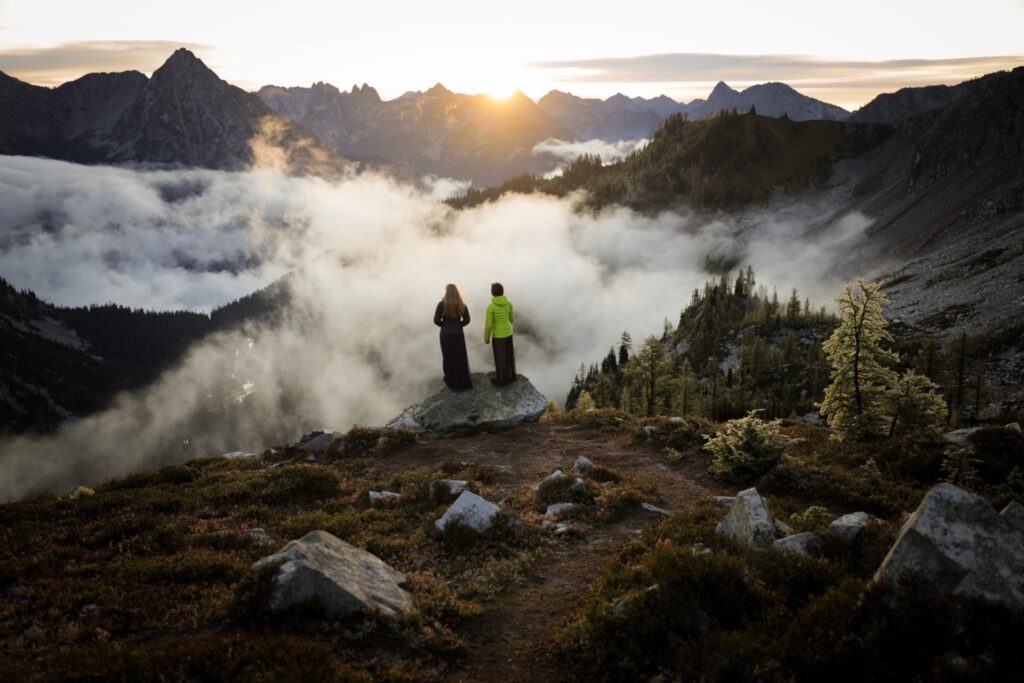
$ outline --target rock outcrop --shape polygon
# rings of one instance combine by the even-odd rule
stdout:
[[[906,575],[918,575],[931,590],[982,599],[1024,610],[1024,531],[1020,529],[1019,506],[1009,505],[1000,516],[985,499],[944,482],[931,489],[902,529],[899,536],[876,573],[875,580],[894,583]]]
[[[548,400],[521,374],[512,384],[500,387],[492,385],[484,373],[473,373],[473,389],[462,392],[453,392],[446,388],[421,402],[410,407],[387,424],[388,428],[407,429],[432,437],[455,437],[485,431],[503,429],[538,420],[546,412]]]
[[[776,538],[776,529],[774,521],[766,503],[754,487],[739,492],[727,515],[716,527],[716,535],[742,545],[762,549],[771,547]]]
[[[274,572],[273,587],[269,597],[269,607],[274,611],[311,606],[322,608],[328,617],[339,618],[365,610],[375,610],[386,616],[395,616],[406,613],[413,608],[413,596],[401,587],[406,578],[377,557],[345,542],[325,531],[312,531],[301,538],[290,542],[279,551],[256,562],[252,567],[254,573],[270,570]]]

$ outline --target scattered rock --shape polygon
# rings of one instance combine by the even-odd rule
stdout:
[[[651,425],[645,425],[643,428],[647,441],[651,441],[656,433],[656,428]]]
[[[821,539],[815,534],[811,532],[802,532],[778,539],[773,542],[773,548],[777,550],[782,550],[794,552],[804,555],[813,555],[820,551],[822,544]]]
[[[232,452],[224,453],[222,457],[230,459],[246,459],[255,457],[256,454],[252,453],[248,453],[240,451],[234,451]]]
[[[776,529],[779,535],[784,537],[792,535],[795,533],[795,529],[786,523],[780,520],[776,519],[774,521]]]
[[[668,517],[671,517],[673,513],[666,509],[659,507],[647,502],[641,502],[641,507],[646,511],[661,515]]]
[[[558,519],[571,514],[579,508],[579,505],[574,503],[556,503],[548,506],[545,513],[545,516],[553,519]]]
[[[269,597],[269,607],[275,612],[312,603],[322,607],[327,616],[335,618],[344,617],[363,610],[377,610],[388,617],[409,612],[413,607],[412,595],[400,586],[405,583],[405,577],[375,556],[343,541],[325,531],[312,531],[301,538],[290,542],[279,551],[256,562],[252,568],[254,573],[271,570],[275,572],[273,588]]]
[[[968,447],[972,446],[970,438],[973,434],[981,429],[981,427],[968,428],[958,429],[944,434],[943,439],[948,443],[963,447]]]
[[[680,416],[674,416],[669,419],[669,423],[675,425],[681,426],[687,424],[684,418]]]
[[[1024,532],[1017,525],[1017,509],[1008,507],[1003,515],[998,514],[986,500],[948,483],[942,483],[931,489],[903,527],[899,536],[876,573],[875,580],[895,583],[905,574],[919,574],[929,588],[939,593],[950,593],[983,599],[1018,609],[1024,609],[1024,585],[1019,578],[1024,575]]]
[[[732,507],[735,501],[735,497],[725,496],[714,496],[713,501],[716,506],[723,507]]]
[[[824,424],[824,420],[820,414],[816,412],[810,412],[803,415],[800,419],[805,423],[810,425],[819,426]]]
[[[576,478],[566,490],[565,494],[568,501],[573,502],[589,502],[593,500],[594,496],[586,482],[582,479]]]
[[[754,487],[738,493],[727,515],[716,527],[716,535],[742,545],[761,549],[770,547],[776,538],[776,530],[774,521],[764,500]]]
[[[500,387],[491,384],[486,374],[475,372],[472,376],[473,389],[461,392],[453,392],[445,388],[423,401],[408,408],[400,415],[388,423],[387,427],[406,429],[436,437],[454,437],[489,430],[503,429],[538,420],[547,409],[547,399],[522,375],[513,383]]]
[[[94,613],[98,610],[98,606],[94,603],[91,603],[84,606],[80,609],[79,614],[83,616]]]
[[[551,529],[555,535],[563,535],[568,533],[572,528],[570,524],[564,523],[557,523],[547,520],[541,521],[540,528],[546,530]]]
[[[433,502],[438,503],[449,503],[459,496],[463,491],[467,490],[468,482],[463,480],[442,479],[433,481],[430,488],[430,497]]]
[[[691,546],[691,555],[698,557],[703,556],[708,556],[712,554],[712,549],[705,546],[701,543],[696,543]]]
[[[390,507],[396,505],[401,498],[400,494],[388,491],[369,491],[368,496],[371,507]]]
[[[832,532],[837,534],[845,540],[849,542],[854,540],[863,529],[871,525],[881,524],[881,520],[874,517],[865,512],[855,512],[841,516],[830,523],[828,529]]]
[[[485,535],[489,533],[502,513],[497,506],[468,490],[464,490],[447,511],[435,523],[436,528],[443,533],[448,531],[449,526],[454,524],[468,528],[481,535]]]
[[[307,453],[318,454],[323,453],[329,445],[342,436],[340,433],[326,430],[317,430],[304,435],[296,441],[289,444],[289,448],[294,448]]]
[[[1021,424],[1017,422],[1012,422],[1003,426],[1007,429],[1011,429],[1019,433],[1024,434],[1024,430],[1021,425]]]
[[[316,456],[311,454],[306,458],[306,462],[310,463],[314,463],[318,461]]]
[[[29,640],[39,640],[43,636],[43,632],[37,625],[33,625],[25,630],[23,636]]]
[[[249,528],[243,532],[245,537],[251,540],[262,543],[268,543],[272,542],[272,539],[268,533],[262,528]]]
[[[575,473],[586,476],[594,473],[597,469],[596,465],[591,460],[584,456],[579,456],[575,462],[572,469]]]

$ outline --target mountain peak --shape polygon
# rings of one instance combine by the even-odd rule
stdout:
[[[453,93],[449,90],[438,81],[434,86],[427,90],[425,94],[428,95],[438,96],[443,95],[449,95]]]
[[[715,86],[708,98],[709,100],[716,97],[721,97],[735,94],[738,92],[729,86],[723,81],[719,81]]]
[[[196,55],[186,48],[183,47],[178,49],[152,74],[155,79],[158,75],[175,74],[187,74],[191,75],[206,74],[216,76],[212,70],[200,59]]]

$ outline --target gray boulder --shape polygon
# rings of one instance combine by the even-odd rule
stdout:
[[[981,429],[980,427],[972,427],[959,429],[948,432],[943,435],[943,439],[948,443],[962,447],[968,447],[972,446],[970,438],[973,434]]]
[[[434,437],[455,437],[485,431],[509,428],[525,423],[537,421],[546,411],[548,400],[521,374],[515,382],[502,387],[492,386],[486,374],[475,372],[472,376],[473,389],[455,393],[446,388],[421,402],[410,407],[386,425],[390,428],[408,429]]]
[[[652,425],[644,425],[643,430],[647,441],[651,441],[656,433],[657,432],[656,428]]]
[[[1016,501],[1010,503],[1001,511],[1000,516],[1009,524],[1024,534],[1024,505]]]
[[[288,446],[310,454],[319,454],[324,452],[329,445],[342,436],[342,433],[324,430],[317,430],[304,435],[296,441],[290,443]]]
[[[919,575],[933,591],[979,598],[1024,610],[1024,533],[1018,525],[1018,510],[1008,506],[1003,515],[997,514],[987,500],[947,483],[936,486],[928,492],[917,509],[904,525],[899,536],[876,573],[875,580],[896,583],[903,575]]]
[[[409,612],[413,607],[413,596],[401,587],[406,577],[375,556],[351,545],[324,531],[312,531],[301,538],[290,542],[279,551],[256,562],[252,567],[253,572],[274,571],[273,587],[269,599],[269,607],[275,611],[313,604],[321,606],[329,617],[337,618],[347,616],[363,610],[375,610],[386,616],[395,616]]]
[[[459,496],[463,491],[467,490],[468,482],[463,480],[442,479],[433,481],[430,488],[430,496],[432,501],[438,503],[449,503]]]
[[[401,500],[401,495],[395,492],[385,491],[369,491],[368,495],[370,506],[378,508],[389,507],[396,505]]]
[[[558,519],[570,515],[580,507],[574,503],[556,503],[548,506],[546,509],[544,516],[553,519]]]
[[[435,521],[435,527],[442,533],[447,532],[452,524],[468,528],[477,533],[483,535],[489,534],[502,513],[499,507],[468,490],[464,490],[442,517]]]
[[[865,512],[860,511],[847,514],[840,517],[832,521],[829,525],[828,530],[838,535],[847,541],[853,541],[865,527],[880,524],[880,520]]]
[[[738,493],[726,517],[716,526],[716,535],[742,545],[762,549],[771,547],[776,538],[776,528],[772,517],[764,500],[754,487]]]
[[[1024,434],[1024,429],[1018,422],[1015,422],[1004,425],[1005,429],[1010,429],[1017,432],[1017,433]]]
[[[681,426],[686,425],[686,422],[684,418],[680,416],[674,416],[669,418],[669,423],[674,425]]]
[[[735,501],[735,497],[729,496],[714,496],[713,501],[716,506],[723,507],[731,507]]]
[[[813,555],[820,551],[822,544],[821,539],[815,534],[811,532],[802,532],[778,539],[773,542],[772,547],[777,550],[784,551],[789,551],[804,555]]]
[[[597,469],[596,465],[588,458],[584,456],[579,456],[576,460],[572,468],[575,473],[586,476],[594,473]]]

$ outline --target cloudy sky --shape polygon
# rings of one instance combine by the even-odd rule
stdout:
[[[782,79],[807,93],[852,109],[879,93],[913,85],[954,82],[1024,62],[1024,0],[898,0],[862,0],[854,4],[796,0],[730,0],[706,1],[622,0],[485,2],[478,0],[406,0],[257,3],[250,0],[179,0],[171,5],[124,0],[67,1],[5,0],[0,1],[0,70],[37,84],[54,85],[91,71],[134,69],[150,73],[178,46],[189,46],[226,80],[250,89],[268,83],[302,86],[321,79],[344,87],[368,81],[387,98],[440,82],[457,91],[502,95],[518,88],[535,98],[554,87],[590,96],[666,94],[684,101],[706,94],[717,80],[737,86]]]

